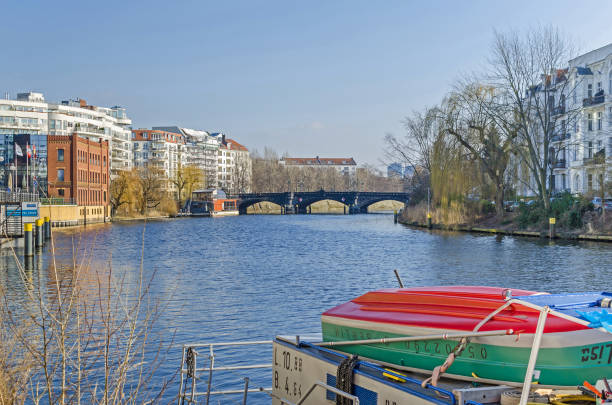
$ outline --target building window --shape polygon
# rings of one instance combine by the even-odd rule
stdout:
[[[592,84],[588,84],[587,89],[587,96],[590,100],[592,97]]]
[[[597,129],[600,130],[602,129],[602,112],[597,112]]]
[[[57,181],[62,182],[64,181],[64,169],[57,169]]]
[[[593,143],[594,142],[590,141],[587,143],[588,147],[588,153],[587,157],[590,158],[594,157],[593,156]]]
[[[58,162],[63,162],[64,160],[64,149],[57,149],[57,158]]]
[[[593,115],[594,114],[590,113],[588,115],[588,131],[592,131],[593,129]]]
[[[65,195],[64,193],[64,189],[58,189],[58,194],[59,196],[63,196]]]
[[[587,180],[588,184],[587,182],[588,191],[591,191],[593,186],[593,178],[592,174],[588,174]]]

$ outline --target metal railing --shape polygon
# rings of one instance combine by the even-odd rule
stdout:
[[[593,96],[588,98],[584,98],[583,101],[583,107],[586,107],[595,105],[603,103],[605,100],[605,96],[606,95],[602,94],[601,95]]]
[[[244,383],[243,388],[237,389],[213,390],[212,380],[214,371],[228,371],[232,372],[237,370],[272,369],[272,363],[245,365],[223,366],[215,365],[216,358],[214,348],[223,348],[244,346],[267,345],[272,345],[272,340],[265,340],[263,341],[227,342],[192,344],[185,344],[182,348],[182,358],[180,372],[180,385],[178,399],[178,404],[182,405],[186,403],[195,403],[199,397],[205,396],[205,404],[209,405],[211,396],[216,395],[230,395],[243,394],[242,404],[246,404],[248,393],[262,392],[271,393],[273,388],[249,388],[250,377],[243,377]],[[206,391],[197,391],[196,383],[199,380],[198,373],[208,373],[207,383],[207,387]],[[208,362],[208,366],[198,368],[197,361],[199,355],[206,356]],[[204,349],[205,353],[199,354],[197,349]],[[187,389],[187,383],[190,383],[190,390]]]
[[[39,201],[39,195],[36,193],[31,193],[19,191],[10,191],[12,192],[4,191],[0,191],[0,202],[34,202]]]
[[[76,203],[75,199],[71,198],[55,197],[50,197],[48,198],[40,198],[40,204],[43,205],[75,205]]]

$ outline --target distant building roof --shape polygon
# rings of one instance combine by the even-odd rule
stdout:
[[[225,138],[223,142],[223,146],[222,147],[232,150],[245,151],[249,151],[246,147],[234,140],[229,138]]]
[[[344,166],[349,165],[356,165],[355,161],[352,157],[348,158],[322,158],[318,156],[311,158],[293,158],[287,157],[280,159],[288,165],[318,166],[335,166],[340,165]]]

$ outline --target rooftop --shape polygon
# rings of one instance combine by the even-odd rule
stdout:
[[[355,161],[352,157],[348,158],[323,158],[316,156],[317,157],[303,158],[295,158],[285,157],[280,160],[285,162],[285,164],[292,165],[319,166],[335,166],[340,165],[344,166],[349,165],[356,165]]]

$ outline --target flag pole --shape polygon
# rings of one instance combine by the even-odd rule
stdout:
[[[26,192],[29,193],[30,182],[29,167],[29,160],[30,150],[29,143],[30,142],[26,143]]]

